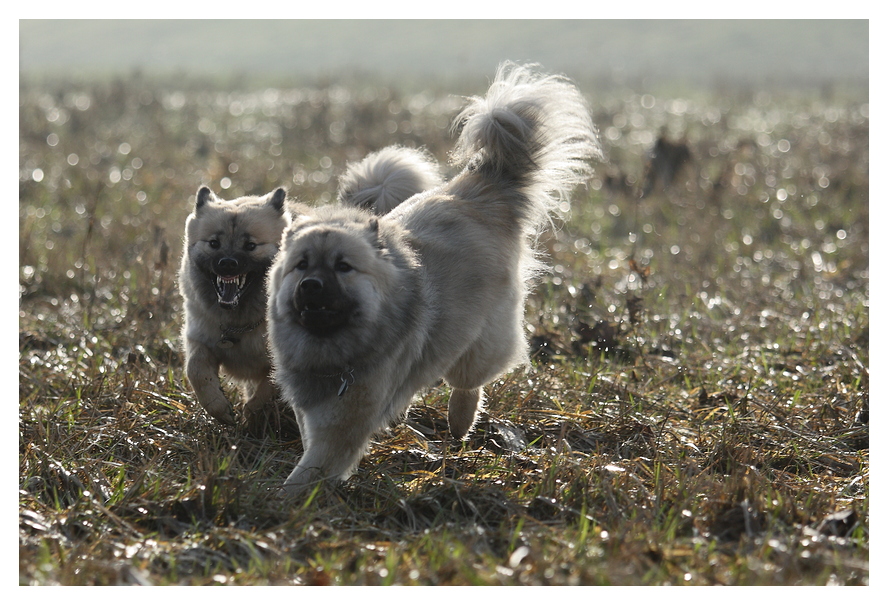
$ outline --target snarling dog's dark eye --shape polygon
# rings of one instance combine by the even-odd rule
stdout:
[[[209,246],[213,249],[219,249],[221,245],[221,244],[218,239],[213,239],[208,242]]]
[[[344,261],[340,261],[336,263],[335,270],[338,272],[345,273],[350,272],[353,268],[351,265]]]
[[[306,259],[302,259],[296,264],[295,268],[298,270],[303,271],[307,269],[308,267],[308,262]]]

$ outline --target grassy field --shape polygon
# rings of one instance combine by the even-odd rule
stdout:
[[[451,443],[446,431],[446,386],[429,389],[400,423],[378,438],[354,477],[289,507],[268,494],[289,472],[302,449],[290,412],[282,407],[279,427],[263,436],[216,424],[198,408],[183,376],[179,339],[181,304],[175,282],[183,225],[199,185],[206,182],[227,198],[284,187],[303,202],[329,203],[345,163],[390,143],[424,146],[444,162],[453,140],[448,127],[460,99],[368,85],[233,91],[195,83],[155,83],[136,77],[101,83],[23,81],[20,89],[19,574],[20,584],[349,585],[864,585],[869,583],[868,280],[869,125],[866,93],[712,90],[680,95],[585,87],[609,159],[544,241],[552,267],[528,302],[527,327],[533,346],[533,370],[512,373],[490,386],[487,411],[466,444]],[[673,162],[647,168],[647,153],[661,137],[668,145]],[[484,80],[466,86],[481,94]]]

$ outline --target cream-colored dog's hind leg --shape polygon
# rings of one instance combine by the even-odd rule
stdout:
[[[450,431],[453,437],[459,440],[464,438],[473,428],[483,401],[483,386],[496,378],[504,372],[521,361],[525,344],[518,320],[520,308],[513,302],[511,308],[506,307],[506,312],[500,315],[511,329],[498,326],[488,328],[482,335],[447,372],[445,378],[452,388],[448,411],[448,422]]]
[[[474,425],[483,396],[483,389],[479,387],[474,389],[465,389],[453,388],[449,399],[448,416],[449,429],[453,437],[458,440],[464,439]]]

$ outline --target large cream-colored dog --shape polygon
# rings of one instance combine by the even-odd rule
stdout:
[[[562,77],[539,74],[531,67],[508,64],[501,66],[485,98],[473,98],[454,122],[462,130],[452,157],[465,167],[453,180],[409,199],[382,216],[345,205],[317,209],[298,217],[285,232],[281,251],[270,273],[268,319],[276,382],[296,412],[305,452],[284,485],[292,493],[319,479],[349,477],[365,452],[373,435],[404,414],[416,392],[443,377],[450,386],[449,423],[452,436],[463,439],[475,423],[485,384],[528,359],[523,316],[529,278],[541,267],[534,254],[534,244],[555,206],[592,172],[588,161],[600,153],[587,104],[575,86]]]

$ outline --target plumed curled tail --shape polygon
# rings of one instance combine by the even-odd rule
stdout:
[[[346,173],[340,178],[338,196],[341,203],[370,210],[379,215],[385,215],[402,202],[414,195],[431,189],[441,184],[443,180],[438,165],[429,152],[393,145],[369,154],[360,162],[348,165]]]
[[[454,120],[454,129],[462,129],[450,158],[458,165],[472,162],[498,180],[513,182],[528,203],[527,214],[537,224],[546,220],[562,201],[569,200],[569,195],[576,186],[586,181],[592,174],[591,160],[602,158],[596,132],[587,103],[575,85],[564,76],[543,74],[535,70],[537,66],[507,62],[500,65],[486,96],[470,98],[467,106]]]

